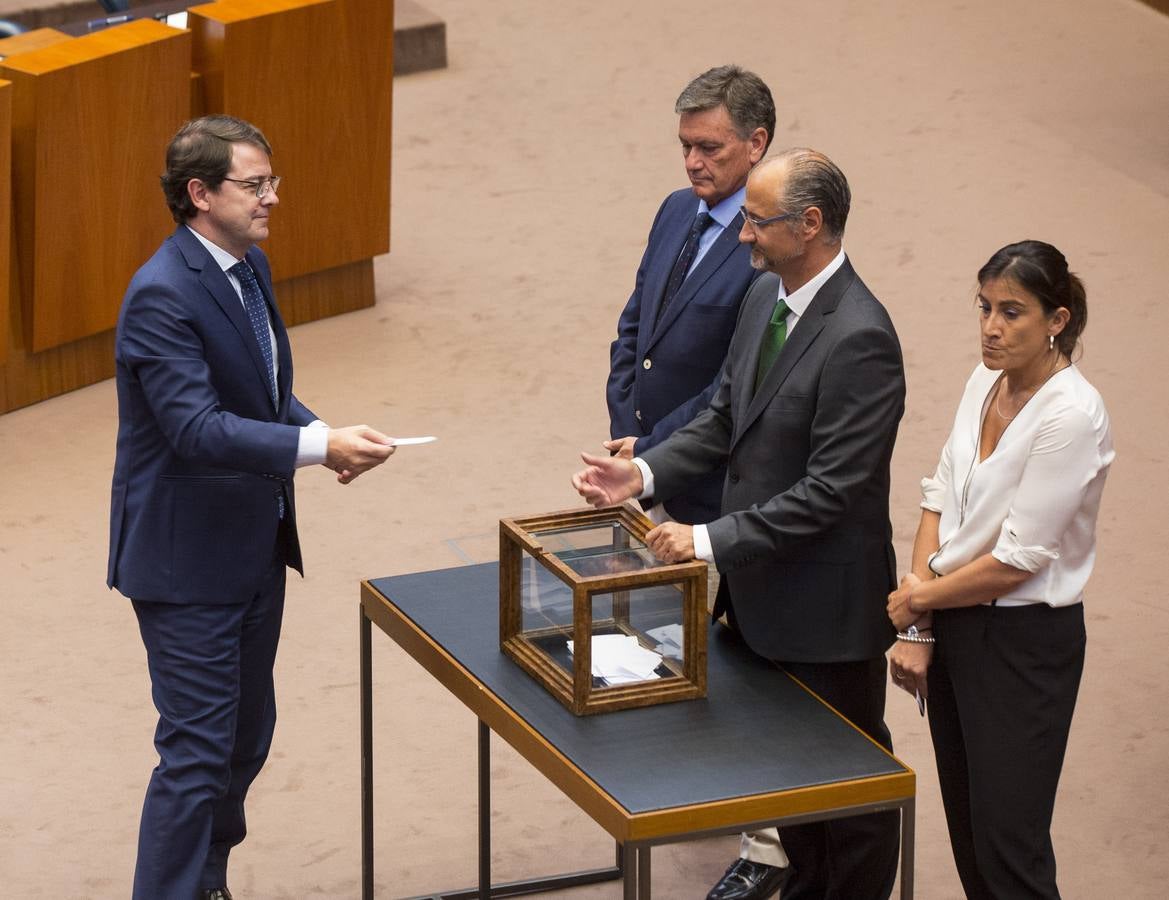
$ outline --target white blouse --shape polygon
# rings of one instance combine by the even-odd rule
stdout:
[[[940,513],[940,548],[929,558],[930,569],[943,576],[987,553],[1004,564],[1035,574],[997,602],[1001,605],[1047,604],[1056,608],[1080,602],[1095,559],[1095,526],[1106,475],[1114,457],[1109,420],[1100,395],[1073,365],[1054,374],[1009,422],[993,452],[983,461],[978,460],[981,427],[999,373],[979,364],[969,379],[935,475],[922,480],[923,508]]]

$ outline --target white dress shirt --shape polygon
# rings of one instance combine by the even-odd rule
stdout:
[[[300,429],[295,464],[296,468],[324,463],[327,457],[328,429],[327,424],[318,419]],[[209,240],[188,225],[188,229],[208,251],[216,263],[224,272],[243,306],[242,288],[237,279],[229,270],[240,261],[230,253]],[[278,384],[279,360],[275,334],[269,319],[268,328],[273,364],[273,384]]]
[[[818,273],[806,283],[789,295],[781,280],[779,286],[776,301],[786,300],[789,310],[785,320],[787,328],[785,341],[789,337],[822,286],[839,270],[846,258],[842,247],[837,255]],[[695,558],[714,564],[716,562],[706,524],[695,524],[692,533],[694,546]],[[653,496],[653,473],[640,457],[633,460],[641,472],[644,486],[640,497]]]
[[[1106,476],[1114,457],[1108,416],[1100,396],[1074,365],[1057,372],[1046,381],[1008,424],[994,450],[984,460],[978,461],[981,426],[993,402],[990,398],[1000,374],[979,364],[969,379],[935,475],[922,480],[922,507],[939,513],[940,549],[930,557],[929,566],[938,575],[948,574],[988,553],[1004,564],[1035,574],[996,602],[1010,606],[1045,603],[1056,608],[1080,602],[1095,559],[1095,527]]]

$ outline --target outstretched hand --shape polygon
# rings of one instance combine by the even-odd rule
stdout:
[[[383,463],[395,450],[389,437],[365,425],[340,428],[330,428],[329,432],[325,465],[336,473],[338,482],[348,484],[366,471]]]
[[[629,460],[619,456],[601,457],[582,452],[581,457],[587,467],[573,475],[571,481],[574,488],[592,507],[601,507],[620,503],[641,493],[643,489],[643,482],[640,470]]]

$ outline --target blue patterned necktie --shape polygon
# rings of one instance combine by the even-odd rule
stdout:
[[[274,372],[273,349],[269,329],[269,322],[267,308],[256,277],[247,261],[239,261],[228,270],[240,283],[243,303],[264,361],[268,375],[268,381],[274,407],[279,408]],[[277,497],[278,517],[283,520],[285,513],[285,503],[282,491]]]
[[[278,398],[274,375],[274,363],[267,308],[255,275],[247,261],[239,261],[228,270],[240,283],[244,307],[251,325],[265,364],[274,407],[278,408]]]
[[[785,342],[787,333],[787,316],[790,308],[782,297],[777,303],[763,334],[755,381],[755,390],[757,391],[761,383],[776,361]]]
[[[712,220],[711,215],[707,212],[701,212],[696,216],[681,252],[674,265],[658,312],[657,320],[660,321],[670,303],[674,299],[685,279],[697,251],[701,236]]]

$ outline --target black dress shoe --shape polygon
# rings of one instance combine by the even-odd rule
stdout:
[[[226,887],[222,887],[203,891],[202,896],[203,900],[234,900],[231,893]]]
[[[775,895],[786,885],[792,874],[792,866],[780,867],[754,862],[744,859],[738,859],[728,869],[722,878],[708,893],[707,900],[765,900]]]

